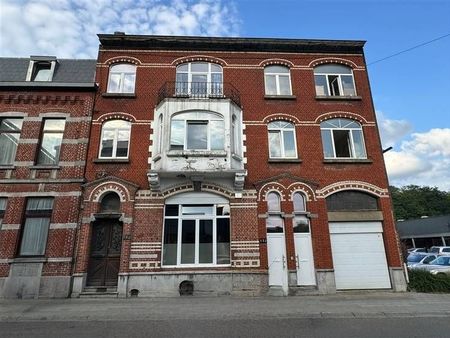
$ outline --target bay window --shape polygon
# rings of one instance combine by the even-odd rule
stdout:
[[[28,198],[27,201],[25,215],[25,221],[22,232],[21,242],[19,254],[22,256],[41,256],[45,254],[48,232],[53,206],[53,198]]]
[[[166,204],[165,209],[163,244],[163,266],[179,266],[226,265],[230,265],[230,209],[228,204]]]
[[[222,116],[218,114],[206,112],[186,112],[174,116],[171,121],[170,150],[224,150],[225,133],[224,128],[224,120]]]
[[[341,158],[346,158],[363,159],[367,158],[366,153],[362,129],[362,126],[357,121],[341,118],[336,119],[332,119],[324,121],[320,124],[324,156],[326,159]]]
[[[23,119],[21,118],[0,118],[0,165],[12,165],[14,162],[18,143],[22,127]]]

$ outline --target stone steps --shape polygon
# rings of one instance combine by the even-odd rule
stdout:
[[[79,297],[82,298],[118,298],[118,295],[117,288],[97,287],[87,287],[80,293]]]

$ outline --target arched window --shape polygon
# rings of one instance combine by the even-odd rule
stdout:
[[[131,123],[127,121],[123,120],[112,120],[104,123],[102,128],[102,132],[100,150],[100,154],[99,158],[128,158]]]
[[[293,203],[294,214],[293,225],[293,229],[294,233],[309,233],[310,231],[309,220],[307,216],[306,209],[305,196],[301,193],[297,192],[292,195]]]
[[[327,197],[326,200],[328,211],[362,211],[373,210],[371,211],[379,210],[378,200],[377,197],[371,195],[361,191],[353,190],[347,190],[335,193]]]
[[[326,65],[321,65],[314,68],[316,95],[319,96],[355,96],[356,94],[354,81],[352,69],[347,66],[336,64],[324,64]]]
[[[171,121],[170,150],[224,150],[225,133],[223,116],[219,114],[208,112],[185,112],[173,116]]]
[[[218,95],[222,95],[223,89],[223,76],[222,67],[219,65],[214,63],[200,62],[192,62],[179,65],[176,71],[176,95],[187,95],[201,97]]]
[[[279,194],[275,192],[269,192],[266,197],[268,214],[266,221],[266,228],[268,233],[274,233],[283,232],[283,220],[280,214],[281,212],[281,202],[280,204],[281,199]]]
[[[101,212],[105,212],[120,211],[120,198],[117,193],[113,192],[108,192],[110,193],[105,194],[102,199],[101,202]]]
[[[362,159],[366,158],[366,153],[362,129],[362,126],[357,121],[341,118],[336,119],[332,119],[324,121],[320,124],[322,139],[324,155],[325,158],[351,158]]]
[[[265,79],[265,95],[292,95],[290,74],[290,70],[288,67],[276,65],[272,65],[274,66],[269,66],[265,67],[264,71]]]
[[[269,146],[269,150],[270,158],[297,158],[297,154],[295,132],[295,127],[292,123],[285,121],[276,121],[268,123]]]
[[[108,86],[107,93],[135,93],[136,66],[131,64],[115,64],[110,67],[109,72]]]

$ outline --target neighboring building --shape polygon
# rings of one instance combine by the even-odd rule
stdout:
[[[96,61],[60,59],[44,56],[33,56],[29,58],[0,58],[0,271],[0,297],[28,298],[33,297],[66,297],[70,294],[75,240],[81,202],[81,185],[84,181],[84,172],[95,88],[94,79]]]
[[[203,294],[282,294],[308,292],[327,293],[348,289],[392,289],[400,291],[406,288],[388,190],[388,185],[361,41],[139,36],[118,34],[101,34],[96,80],[99,85],[93,117],[87,163],[81,222],[77,244],[72,296],[101,292],[128,296],[178,295],[179,290]],[[19,224],[20,219],[5,222]]]
[[[429,248],[432,246],[450,246],[450,215],[444,215],[440,216],[424,217],[418,219],[402,220],[398,220],[396,224],[397,230],[402,243],[406,249],[413,248]]]

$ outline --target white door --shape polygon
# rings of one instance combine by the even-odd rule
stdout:
[[[267,233],[268,266],[269,270],[269,286],[278,286],[282,287],[285,292],[287,292],[287,271],[285,249],[285,238],[284,233]]]
[[[382,233],[382,226],[381,222],[338,222],[329,224],[336,285],[336,289],[376,289],[391,288],[391,286],[386,257]]]
[[[312,246],[311,237],[310,233],[294,233],[294,239],[296,256],[297,272],[297,285],[316,285],[314,264]]]

